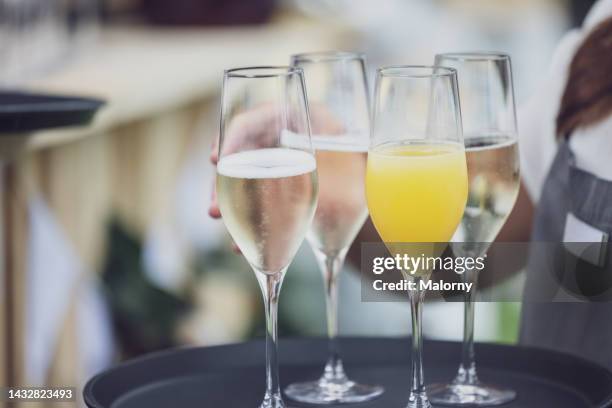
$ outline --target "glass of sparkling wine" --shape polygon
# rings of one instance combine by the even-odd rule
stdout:
[[[257,67],[232,69],[225,72],[221,111],[221,125],[217,174],[217,190],[219,206],[228,231],[254,271],[263,294],[266,318],[266,393],[260,408],[284,408],[279,384],[277,346],[277,307],[281,285],[287,269],[304,239],[313,217],[317,199],[317,184],[316,161],[311,144],[307,102],[304,89],[303,70],[295,67]],[[292,134],[287,143],[285,134]]]
[[[373,223],[392,255],[398,243],[418,243],[415,248],[434,247],[433,242],[448,242],[456,229],[464,212],[467,196],[467,172],[455,69],[434,66],[393,66],[379,69],[377,75],[372,130],[373,139],[368,155],[366,184],[368,205]],[[424,292],[420,287],[420,282],[429,280],[429,271],[419,271],[414,274],[404,273],[405,279],[415,282],[416,290],[409,291],[412,320],[412,373],[408,408],[431,408],[424,383],[422,360],[422,336],[421,321]]]
[[[457,72],[460,93],[469,182],[467,207],[453,240],[452,248],[457,256],[479,257],[484,255],[504,224],[515,203],[519,188],[519,164],[516,121],[510,56],[502,53],[452,53],[436,55],[435,64],[455,68]],[[463,276],[464,281],[473,283],[473,290],[465,293],[464,312],[464,330],[461,360],[456,378],[450,384],[438,384],[430,386],[430,397],[434,403],[449,405],[489,406],[503,404],[515,398],[516,394],[513,390],[481,383],[477,375],[474,348],[474,299],[478,277],[474,270],[467,270]]]
[[[345,52],[324,52],[292,55],[292,65],[303,68],[309,102],[312,132],[312,140],[316,155],[319,185],[319,199],[313,222],[307,236],[319,265],[324,280],[329,344],[329,356],[322,375],[319,379],[290,385],[284,390],[288,397],[297,401],[313,404],[352,403],[370,400],[384,392],[381,386],[359,384],[349,379],[344,371],[336,338],[338,329],[337,311],[338,305],[337,282],[348,250],[367,217],[365,190],[366,163],[370,129],[368,91],[365,74],[365,61],[361,54]]]

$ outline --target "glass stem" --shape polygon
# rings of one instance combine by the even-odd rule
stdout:
[[[412,329],[412,381],[408,407],[411,408],[420,408],[431,407],[426,394],[422,360],[422,310],[424,295],[424,291],[417,289],[409,292],[411,307]],[[413,280],[419,285],[420,277]]]
[[[340,355],[339,345],[337,340],[338,326],[338,288],[337,284],[339,274],[343,264],[346,253],[346,251],[334,254],[317,254],[317,258],[323,275],[325,290],[326,310],[328,339],[329,355],[321,381],[342,382],[347,381]]]
[[[270,274],[266,274],[259,272],[256,273],[262,292],[264,299],[266,326],[266,392],[261,408],[283,408],[284,406],[281,395],[279,379],[278,356],[277,317],[279,293],[286,269],[278,273]]]
[[[477,272],[473,269],[467,269],[462,278],[465,283],[472,283],[471,291],[464,293],[464,325],[462,349],[461,361],[457,376],[455,380],[455,384],[470,385],[474,385],[478,384],[478,379],[476,369],[474,345],[474,334],[475,298],[477,282]]]

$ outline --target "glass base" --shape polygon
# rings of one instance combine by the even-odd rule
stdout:
[[[501,405],[516,399],[516,392],[509,389],[505,389],[494,386],[479,384],[472,385],[466,384],[435,384],[428,386],[428,393],[430,401],[435,404],[451,406],[474,406],[479,407]]]
[[[293,400],[300,402],[311,404],[353,403],[363,402],[371,400],[381,395],[384,391],[383,387],[375,385],[362,385],[349,380],[337,381],[330,381],[322,379],[318,381],[315,381],[291,384],[285,390],[285,394]]]
[[[409,401],[406,408],[433,408],[429,400],[426,392],[424,391],[417,393],[412,391],[409,397]]]
[[[280,395],[271,395],[267,394],[264,398],[264,399],[259,408],[286,408],[285,404]]]

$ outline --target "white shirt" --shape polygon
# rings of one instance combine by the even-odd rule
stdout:
[[[555,51],[549,72],[530,100],[520,107],[518,111],[519,145],[521,156],[521,172],[523,181],[533,202],[537,204],[547,174],[557,151],[556,118],[565,87],[569,67],[575,52],[592,29],[603,20],[612,15],[612,0],[599,0],[590,10],[582,27],[571,31],[565,35]],[[612,181],[612,115],[601,122],[588,127],[575,130],[570,140],[570,147],[576,157],[576,166],[600,178]]]

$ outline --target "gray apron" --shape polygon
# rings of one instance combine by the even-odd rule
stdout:
[[[558,270],[563,268],[564,251],[562,245],[567,216],[570,212],[577,218],[605,233],[612,233],[612,183],[575,167],[574,158],[567,141],[562,141],[543,187],[534,222],[521,320],[520,342],[525,345],[547,348],[578,355],[612,369],[612,302],[545,302],[546,291],[555,292],[553,282],[562,287],[563,277],[559,277]],[[612,273],[611,249],[608,254],[605,264],[597,273],[592,275],[597,277],[592,287],[605,289],[604,286],[609,286]],[[539,242],[558,242],[559,246],[547,253]]]

